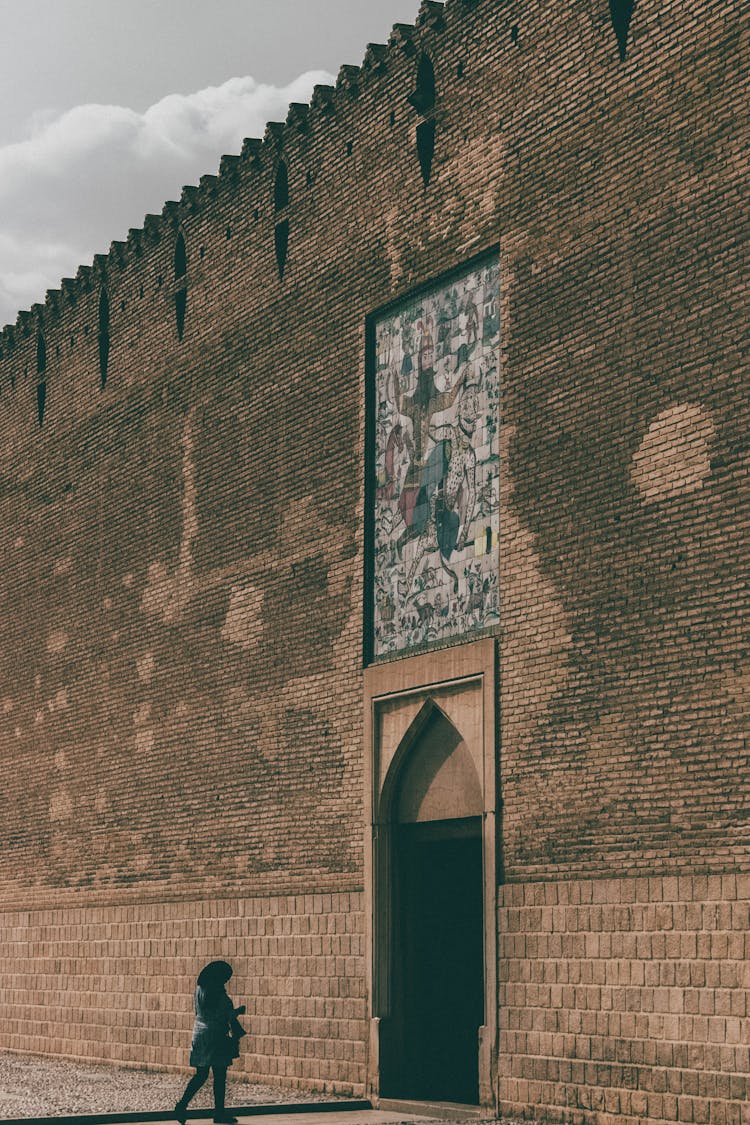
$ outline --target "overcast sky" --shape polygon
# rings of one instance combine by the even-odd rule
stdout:
[[[222,153],[238,153],[244,136],[262,136],[266,120],[284,120],[289,101],[308,101],[315,83],[333,81],[342,63],[360,64],[368,42],[385,42],[394,22],[414,22],[420,0],[0,0],[3,33],[0,49],[0,326],[9,322],[61,281],[141,223],[146,212],[160,212],[164,200],[178,198],[183,184],[196,183],[201,174],[216,171]]]

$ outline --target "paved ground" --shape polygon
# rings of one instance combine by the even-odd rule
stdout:
[[[289,1114],[268,1116],[239,1116],[238,1120],[244,1125],[451,1125],[450,1121],[422,1117],[401,1113],[376,1110],[367,1111],[327,1112],[318,1114],[312,1113]],[[212,1118],[208,1116],[206,1120],[211,1123]],[[459,1125],[467,1125],[462,1121]]]
[[[39,1117],[170,1111],[185,1086],[186,1076],[165,1072],[142,1071],[102,1064],[70,1062],[38,1056],[0,1052],[0,1119],[25,1118],[30,1122]],[[436,1124],[434,1118],[419,1117],[399,1111],[374,1110],[337,1112],[329,1110],[323,1113],[290,1113],[239,1117],[241,1121],[254,1125],[392,1125],[399,1122]],[[227,1104],[244,1106],[339,1100],[333,1095],[253,1084],[233,1078],[230,1069],[227,1087]],[[211,1078],[191,1104],[191,1109],[206,1109],[205,1121],[212,1121]],[[485,1125],[473,1119],[469,1125]]]
[[[435,1119],[375,1110],[341,1112],[307,1113],[275,1115],[239,1116],[238,1121],[245,1125],[446,1125],[445,1121],[437,1123]],[[212,1117],[210,1111],[207,1111],[206,1121],[211,1123]],[[144,1123],[144,1125],[153,1125],[153,1123]]]

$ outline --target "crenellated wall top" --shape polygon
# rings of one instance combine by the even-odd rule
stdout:
[[[95,254],[92,265],[81,265],[73,278],[63,278],[59,289],[48,289],[45,300],[18,314],[15,324],[7,325],[0,331],[0,359],[12,351],[18,339],[51,324],[64,308],[74,305],[81,295],[89,293],[94,285],[104,285],[114,269],[119,272],[141,256],[145,247],[156,245],[167,234],[178,228],[183,218],[212,206],[222,192],[231,190],[239,174],[262,176],[275,166],[290,136],[304,133],[314,145],[316,127],[333,114],[345,115],[363,91],[384,78],[391,62],[403,54],[414,55],[422,44],[429,44],[430,53],[439,51],[439,35],[448,23],[460,20],[471,10],[491,0],[423,0],[413,25],[398,23],[394,25],[386,44],[368,43],[361,66],[341,65],[335,86],[316,85],[309,104],[291,103],[284,122],[268,122],[262,138],[245,138],[239,154],[222,155],[217,174],[203,174],[197,185],[184,185],[178,201],[166,201],[159,215],[146,214],[142,228],[131,228],[125,241],[113,241],[108,252]]]

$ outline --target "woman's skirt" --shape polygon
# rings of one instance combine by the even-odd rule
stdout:
[[[215,1029],[200,1023],[194,1028],[190,1056],[190,1065],[194,1067],[204,1067],[208,1066],[225,1067],[230,1066],[237,1054],[234,1041],[223,1029]]]

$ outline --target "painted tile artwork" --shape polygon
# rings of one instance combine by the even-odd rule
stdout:
[[[374,656],[461,635],[498,622],[498,520],[499,488],[498,263],[495,258],[383,316],[375,324],[374,465],[376,479],[373,494]]]

